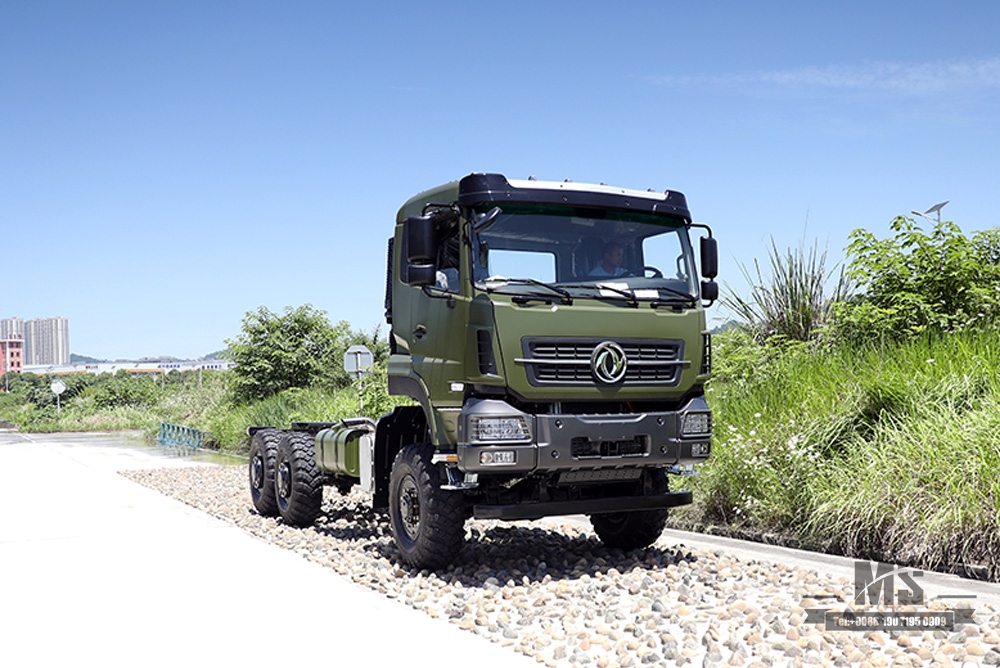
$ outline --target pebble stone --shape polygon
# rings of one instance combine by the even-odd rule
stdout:
[[[363,586],[552,667],[749,666],[756,668],[819,666],[893,666],[946,668],[1000,664],[1000,612],[989,605],[976,609],[974,623],[945,632],[878,632],[830,631],[806,620],[806,608],[817,606],[811,596],[852,598],[853,582],[833,581],[810,570],[751,560],[717,550],[687,548],[662,539],[649,548],[625,553],[605,548],[588,529],[552,520],[511,523],[471,520],[467,524],[467,542],[455,564],[435,573],[402,566],[391,537],[387,516],[371,511],[367,496],[356,488],[345,496],[330,488],[324,490],[323,512],[313,527],[299,530],[258,514],[250,503],[245,466],[214,466],[125,472],[121,474],[333,570]]]

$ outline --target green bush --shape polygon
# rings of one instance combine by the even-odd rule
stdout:
[[[126,407],[145,407],[153,405],[158,401],[160,391],[154,383],[153,379],[147,376],[133,377],[124,370],[119,370],[112,378],[93,386],[92,393],[95,406],[99,409]]]
[[[842,337],[854,342],[885,338],[906,338],[926,332],[949,332],[992,325],[1000,313],[1000,230],[993,229],[966,237],[957,225],[949,221],[938,222],[928,235],[910,218],[899,216],[889,224],[895,235],[887,239],[878,239],[870,232],[860,229],[852,232],[847,250],[849,261],[847,273],[857,289],[857,295],[836,307],[837,330]]]
[[[286,307],[280,315],[263,306],[245,315],[240,333],[235,339],[225,341],[229,347],[226,355],[238,365],[233,369],[233,397],[238,402],[249,402],[263,399],[291,388],[323,387],[333,391],[350,385],[350,379],[343,369],[343,355],[350,346],[359,343],[368,346],[377,361],[384,360],[388,353],[388,344],[376,329],[370,333],[353,331],[346,320],[332,325],[324,312],[306,304],[296,308]]]

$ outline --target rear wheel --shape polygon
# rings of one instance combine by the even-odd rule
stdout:
[[[390,522],[395,543],[401,554],[402,561],[408,565],[423,569],[438,569],[450,564],[457,556],[463,546],[466,503],[462,493],[441,489],[441,473],[438,467],[430,462],[435,448],[428,444],[410,444],[401,450],[394,461],[390,477],[389,494]]]
[[[249,483],[252,502],[259,513],[264,516],[276,516],[278,512],[274,483],[275,461],[277,445],[281,435],[279,430],[271,428],[256,431],[252,437],[249,455]]]
[[[279,514],[287,524],[303,527],[311,525],[320,513],[322,501],[322,477],[317,466],[315,456],[315,438],[309,434],[301,432],[288,432],[279,441],[275,459],[274,490]]]

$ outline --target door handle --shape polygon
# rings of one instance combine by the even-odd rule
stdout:
[[[426,336],[427,332],[427,328],[422,324],[418,324],[411,333],[416,339],[421,340]]]

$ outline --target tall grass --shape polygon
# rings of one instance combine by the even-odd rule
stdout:
[[[742,264],[740,269],[750,289],[749,297],[745,298],[728,289],[720,303],[730,311],[761,340],[775,336],[794,341],[811,341],[828,322],[831,304],[843,299],[847,290],[843,274],[838,275],[828,295],[828,285],[833,277],[826,266],[827,254],[819,251],[817,242],[807,249],[803,246],[780,253],[772,237],[769,252],[770,276],[765,277],[758,261],[754,259],[754,275]]]
[[[286,428],[296,421],[326,422],[362,415],[376,419],[383,414],[391,411],[394,406],[411,403],[407,398],[388,396],[385,364],[377,364],[364,381],[334,392],[318,388],[304,389],[293,388],[261,400],[245,404],[221,404],[205,418],[205,428],[214,434],[224,450],[235,452],[246,452],[249,447],[249,439],[246,433],[247,426],[270,426]]]
[[[853,556],[917,564],[930,568],[961,564],[986,564],[996,578],[1000,573],[1000,420],[1000,341],[995,332],[966,332],[894,344],[853,347],[792,346],[770,353],[755,373],[751,366],[724,369],[710,387],[717,436],[712,455],[697,484],[696,505],[681,515],[689,522],[723,524],[757,533],[776,533]],[[721,349],[739,347],[739,334],[719,335]]]
[[[358,401],[355,393],[349,389],[333,394],[316,389],[290,389],[262,400],[246,404],[232,404],[212,413],[207,422],[207,427],[217,438],[225,450],[233,452],[246,452],[250,443],[245,430],[250,426],[272,426],[286,429],[295,421],[329,421],[358,414]]]

